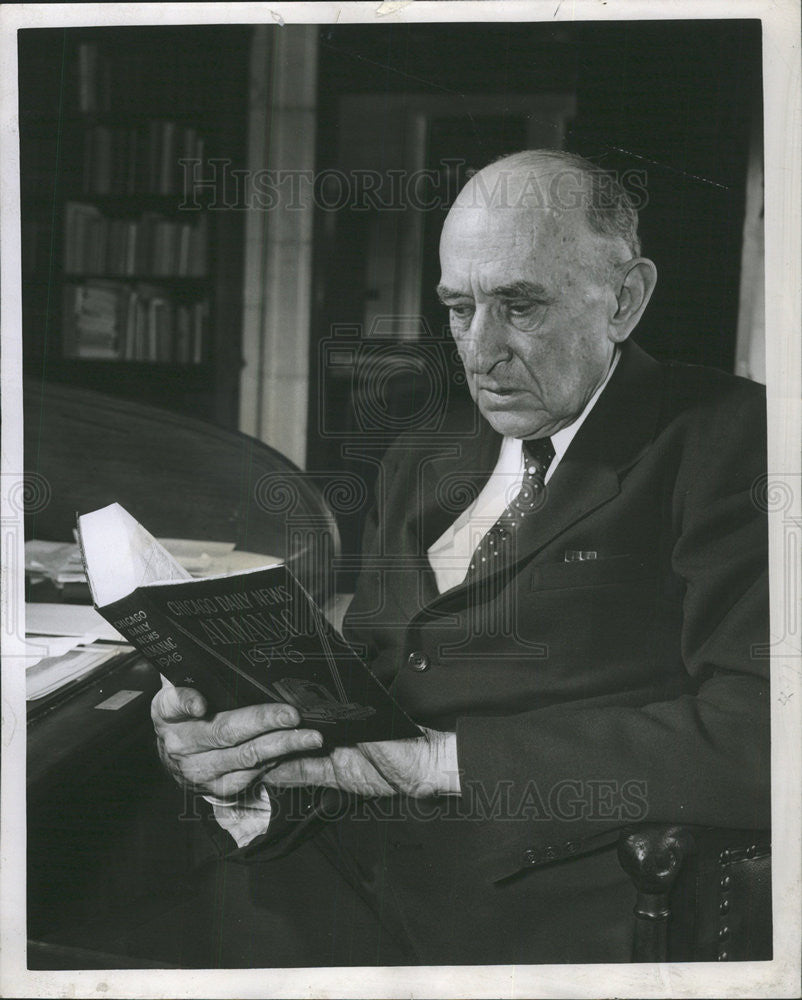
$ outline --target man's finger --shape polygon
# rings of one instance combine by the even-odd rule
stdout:
[[[195,781],[190,783],[191,787],[202,794],[221,799],[231,799],[247,790],[260,775],[258,770],[232,772],[209,781]]]
[[[210,721],[204,735],[207,749],[222,749],[235,746],[277,729],[292,729],[300,723],[300,717],[296,709],[291,706],[283,704],[262,704],[218,713]]]
[[[182,759],[182,772],[185,779],[197,784],[210,782],[229,772],[260,769],[289,754],[308,752],[321,747],[323,742],[320,734],[312,730],[277,730],[232,747],[193,754]]]
[[[173,723],[195,718],[201,718],[206,714],[207,706],[205,699],[199,692],[191,688],[167,686],[161,688],[154,697],[151,704],[151,716],[155,726],[166,723]]]

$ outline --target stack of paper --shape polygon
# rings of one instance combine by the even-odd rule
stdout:
[[[202,577],[239,572],[283,562],[275,556],[235,550],[234,542],[215,542],[186,539],[157,539],[162,547],[193,577]],[[25,543],[25,564],[26,574],[32,583],[48,578],[60,587],[67,583],[86,583],[86,577],[77,543],[71,543],[30,540]]]
[[[124,638],[89,605],[62,603],[31,603],[26,606],[26,631],[28,655],[26,659],[26,688],[28,701],[43,698],[70,684],[101,670],[115,657],[131,651],[133,647],[124,644]],[[274,556],[235,551],[233,543],[163,538],[148,554],[148,572],[161,565],[163,579],[205,577],[239,572],[280,562]],[[86,582],[78,544],[28,540],[25,547],[26,571],[30,579],[49,579],[61,588],[65,583]],[[124,559],[109,564],[111,576],[109,586],[126,589],[137,585],[123,579],[119,565],[128,565]]]
[[[132,650],[131,646],[124,643],[122,636],[114,629],[91,607],[82,605],[33,603],[26,606],[26,696],[28,701],[42,698],[70,684],[99,671],[113,659]]]
[[[57,656],[46,657],[31,665],[26,665],[26,700],[31,701],[42,698],[59,690],[72,682],[79,680],[97,671],[108,662],[124,653],[133,650],[131,646],[110,646],[95,643],[90,646],[80,645],[71,651]]]
[[[77,544],[36,540],[30,540],[25,543],[25,570],[31,583],[48,578],[61,588],[66,583],[86,583],[86,578]]]
[[[84,643],[102,640],[117,642],[125,642],[123,636],[107,622],[93,607],[86,605],[51,603],[28,603],[26,607],[26,634],[40,636],[78,637]]]

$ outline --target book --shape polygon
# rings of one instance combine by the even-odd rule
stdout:
[[[63,333],[63,352],[65,357],[70,357],[117,360],[122,356],[129,293],[127,287],[116,282],[102,279],[89,279],[81,285],[64,284]]]
[[[82,113],[92,113],[97,111],[97,74],[98,48],[95,43],[83,42],[78,45],[78,110]]]
[[[343,637],[339,635],[285,565],[278,563],[234,574],[193,579],[152,535],[117,503],[78,517],[78,536],[94,605],[98,612],[175,685],[195,688],[204,695],[212,713],[271,701],[294,705],[301,717],[301,725],[319,730],[328,747],[419,736],[421,732]]]
[[[67,201],[65,207],[64,268],[66,273],[78,273],[88,268],[91,248],[91,234],[101,223],[102,217],[98,207],[89,204]]]

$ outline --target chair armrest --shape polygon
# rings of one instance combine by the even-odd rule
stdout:
[[[772,958],[772,921],[770,832],[661,824],[647,824],[622,831],[618,844],[619,862],[632,881],[636,894],[632,957],[634,962],[765,960]]]
[[[632,832],[623,832],[618,843],[619,862],[634,884],[637,894],[634,910],[635,919],[632,961],[639,962],[653,962],[666,961],[668,956],[668,922],[671,915],[669,895],[688,855],[695,850],[694,838],[688,829],[680,826],[645,825]]]

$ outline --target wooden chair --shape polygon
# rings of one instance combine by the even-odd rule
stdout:
[[[621,834],[618,845],[619,862],[632,880],[636,893],[633,962],[771,960],[772,951],[771,854],[769,833],[666,825],[644,825]]]
[[[272,448],[248,436],[167,411],[75,387],[44,382],[28,382],[24,388],[24,418],[27,538],[72,541],[76,515],[118,501],[155,536],[234,542],[239,549],[283,558],[303,584],[320,599],[327,598],[332,561],[340,554],[338,526],[326,500],[327,491],[338,488],[337,482],[319,482]]]

